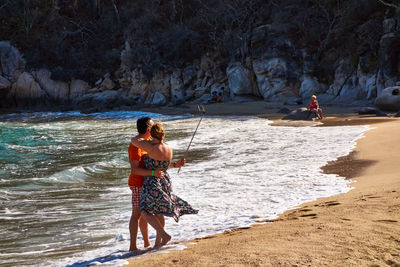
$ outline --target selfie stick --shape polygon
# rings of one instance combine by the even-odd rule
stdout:
[[[184,155],[184,157],[185,159],[187,154],[194,137],[201,122],[203,117],[204,116],[206,111],[203,105],[198,105],[198,109],[202,114],[200,119],[195,130],[188,146]],[[182,167],[179,167],[178,172],[179,173],[181,168]]]

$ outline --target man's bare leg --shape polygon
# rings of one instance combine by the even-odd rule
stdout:
[[[129,225],[130,235],[130,246],[129,251],[138,250],[137,245],[136,243],[138,231],[138,222],[141,215],[140,212],[140,208],[138,207],[133,207]]]
[[[141,216],[140,215],[139,222],[139,227],[142,234],[143,239],[145,248],[150,246],[149,236],[148,231],[148,225],[146,220]]]
[[[143,211],[142,210],[141,215],[156,231],[157,233],[158,234],[156,235],[161,237],[161,242],[160,244],[156,243],[155,246],[160,246],[165,245],[171,240],[171,236],[165,232],[159,220],[156,216]]]

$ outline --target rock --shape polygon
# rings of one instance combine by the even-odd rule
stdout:
[[[281,58],[273,58],[266,60],[254,60],[253,65],[254,72],[256,77],[258,88],[260,94],[264,99],[264,100],[280,102],[281,101],[285,101],[289,97],[296,97],[294,90],[294,88],[298,88],[296,83],[298,80],[298,76],[295,72],[289,65],[287,61]]]
[[[215,81],[213,77],[208,77],[208,80],[207,78],[205,85],[204,83],[204,87],[209,88],[211,88],[215,83]]]
[[[106,111],[113,108],[115,104],[119,97],[118,92],[114,90],[107,90],[92,94],[86,94],[82,96],[72,99],[75,108],[79,109],[87,113],[98,112]]]
[[[100,86],[100,85],[103,80],[104,79],[99,78],[101,79],[99,79],[95,82],[95,86]]]
[[[299,95],[304,99],[308,99],[313,95],[317,94],[321,91],[320,89],[320,85],[318,81],[315,77],[307,76],[309,75],[304,75],[299,92]]]
[[[147,89],[149,86],[149,81],[148,81],[144,79],[144,75],[141,70],[142,69],[136,69],[132,71],[124,74],[124,77],[119,80],[120,86],[123,88],[129,88],[129,95],[143,94],[143,93],[147,91]],[[159,74],[155,73],[152,78],[154,80],[158,78]]]
[[[123,72],[121,73],[130,72],[133,62],[132,57],[133,59],[132,53],[132,49],[128,41],[125,41],[125,49],[123,50],[122,51],[120,55],[120,60],[121,64],[120,65],[120,70]]]
[[[183,78],[183,82],[185,86],[186,86],[193,81],[197,74],[196,68],[193,66],[189,66],[184,69],[182,74]]]
[[[70,88],[69,99],[71,100],[77,97],[83,96],[90,88],[89,84],[86,82],[82,80],[74,80],[76,79],[72,80],[70,84]]]
[[[317,95],[317,99],[320,105],[322,104],[333,103],[337,103],[335,102],[337,98],[337,97],[330,94],[328,94],[324,93],[326,94],[321,94]],[[307,103],[309,101],[308,99]]]
[[[293,110],[292,112],[291,112],[286,116],[281,119],[285,120],[313,120],[316,116],[314,113],[308,110],[304,107]]]
[[[276,112],[278,113],[289,114],[291,112],[290,109],[289,109],[285,107],[280,109]]]
[[[369,78],[367,78],[364,86],[363,87],[367,93],[367,98],[368,100],[376,98],[377,94],[376,78],[376,74],[372,74]],[[363,84],[363,80],[361,78],[359,81],[361,86]]]
[[[385,19],[382,24],[383,24],[383,31],[385,34],[388,33],[395,32],[396,30],[396,19],[394,18],[387,18],[389,19]]]
[[[132,73],[130,72],[125,72],[121,75],[123,76],[118,80],[119,84],[122,88],[130,88],[132,85]],[[99,84],[101,81],[100,79],[100,81]]]
[[[194,97],[197,98],[202,97],[206,92],[207,94],[207,89],[204,87],[199,87],[195,89],[194,92]]]
[[[38,99],[42,98],[46,96],[46,93],[42,90],[40,86],[34,79],[32,75],[26,72],[23,72],[19,77],[17,81],[12,85],[12,89],[10,93],[13,97],[20,98],[25,98]]]
[[[378,109],[377,111],[376,109],[376,116],[381,117],[387,117],[388,115],[388,114]]]
[[[400,111],[398,112],[393,116],[396,117],[400,117]]]
[[[400,86],[393,86],[395,87],[390,87],[385,89],[381,92],[380,96],[377,97],[375,101],[375,105],[382,110],[393,111],[399,111],[400,109]]]
[[[227,68],[226,73],[228,78],[228,82],[230,90],[230,95],[231,99],[235,99],[235,97],[243,95],[251,95],[253,92],[252,84],[251,79],[251,72],[240,63],[238,62],[237,62],[232,64]]]
[[[170,90],[171,100],[172,104],[176,105],[181,104],[185,101],[184,86],[183,80],[181,78],[181,71],[178,70],[174,72],[173,73],[170,78]]]
[[[193,103],[199,103],[206,104],[208,103],[210,99],[210,95],[209,94],[205,94],[201,96],[201,97],[194,100]]]
[[[10,81],[7,80],[7,79],[0,75],[0,89],[9,88],[11,85]]]
[[[0,107],[4,108],[5,107],[9,107],[14,105],[15,104],[11,102],[6,99],[11,89],[11,84],[7,79],[0,75]]]
[[[203,79],[204,75],[204,71],[200,69],[199,69],[197,73],[197,77],[196,86],[200,86],[201,80]]]
[[[379,45],[379,67],[382,72],[384,81],[387,87],[387,82],[388,78],[395,76],[397,72],[397,64],[393,64],[393,60],[397,59],[400,51],[400,39],[397,33],[393,32],[385,33],[381,38]]]
[[[48,97],[45,91],[41,89],[40,85],[36,82],[31,74],[24,72],[19,76],[17,80],[12,86],[12,88],[8,96],[15,99],[17,106],[22,107],[40,107],[48,104]]]
[[[303,104],[303,99],[298,97],[291,97],[287,98],[284,102],[285,105],[299,105]]]
[[[11,45],[9,41],[0,41],[0,74],[12,83],[15,82],[24,71],[25,67],[25,61],[22,56],[19,52],[18,49]]]
[[[72,99],[72,108],[74,109],[81,110],[85,110],[85,112],[89,113],[93,112],[97,112],[97,110],[93,111],[88,111],[89,109],[93,109],[93,105],[92,101],[93,97],[95,94],[86,94],[86,95]]]
[[[33,71],[32,74],[43,90],[45,90],[51,99],[57,101],[62,101],[60,102],[67,101],[69,98],[69,90],[70,92],[69,84],[65,82],[59,81],[55,81],[51,79],[51,72],[45,69],[41,69],[37,71]]]
[[[91,94],[98,93],[96,92],[101,92],[100,88],[99,87],[95,87],[93,88],[92,88],[86,91],[88,92],[85,93]]]
[[[358,114],[363,115],[375,115],[380,117],[384,117],[388,116],[387,113],[386,113],[382,111],[377,108],[373,107],[362,107],[358,112]]]
[[[139,102],[140,102],[140,97],[133,95],[128,95],[128,93],[127,91],[123,89],[119,89],[118,91],[117,89],[117,97],[115,100],[113,104],[114,107],[112,108],[128,107],[133,106]]]
[[[335,71],[335,78],[328,90],[327,93],[332,95],[334,96],[338,96],[342,94],[346,94],[345,90],[351,89],[351,86],[348,86],[345,87],[346,83],[349,85],[349,81],[351,81],[350,77],[349,77],[352,72],[353,66],[350,60],[348,59],[342,59],[339,64]]]
[[[111,76],[107,73],[104,78],[100,85],[100,86],[106,90],[110,90],[114,89],[115,85],[115,84],[110,77]]]
[[[174,74],[164,73],[164,72],[159,71],[154,73],[152,78],[150,82],[147,87],[148,88],[144,87],[146,91],[138,92],[139,94],[143,94],[143,92],[157,92],[155,91],[162,93],[167,99],[170,97],[171,93],[171,79]],[[145,80],[141,80],[138,84],[144,84],[147,82]],[[175,74],[175,75],[179,76],[181,71],[177,71],[179,74]],[[173,80],[172,82],[181,83],[181,81],[178,82]],[[180,80],[180,77],[176,78]],[[176,84],[173,85],[176,86]]]
[[[373,114],[375,115],[378,109],[374,107],[362,107],[358,112],[358,114],[363,115],[368,115]]]
[[[372,97],[372,96],[376,90],[375,81],[375,76],[372,74],[366,74],[361,70],[360,62],[356,67],[350,59],[342,59],[339,64],[335,71],[335,79],[333,83],[329,88],[327,93],[339,97],[337,100],[340,100],[342,104],[351,104],[357,100],[366,99],[368,94]]]
[[[145,104],[154,105],[165,105],[167,103],[167,99],[166,98],[162,93],[158,92],[154,92],[154,93],[149,94],[145,101]]]
[[[194,98],[195,94],[195,91],[193,90],[186,90],[185,93],[185,101],[187,101],[193,98]]]
[[[200,67],[202,71],[206,72],[208,70],[212,68],[213,64],[213,63],[210,57],[209,53],[206,53],[202,58],[200,63]]]
[[[207,81],[208,81],[210,77],[209,76],[205,76],[200,80],[199,81],[197,84],[199,85],[196,87],[206,87]]]

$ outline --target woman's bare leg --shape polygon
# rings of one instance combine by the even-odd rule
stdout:
[[[164,216],[162,215],[155,215],[158,220],[160,223],[163,229],[164,229],[165,225],[165,223]],[[155,244],[158,244],[154,246],[160,246],[162,240],[160,239],[162,239],[160,235],[159,236],[157,233],[156,238]]]
[[[159,220],[156,216],[143,211],[142,210],[141,214],[146,221],[156,230],[157,234],[157,236],[160,236],[161,238],[161,243],[159,244],[156,243],[155,246],[160,246],[165,245],[171,240],[171,236],[165,232]]]
[[[318,113],[320,117],[321,120],[323,117],[322,109],[318,109]]]

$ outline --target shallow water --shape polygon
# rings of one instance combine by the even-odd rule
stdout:
[[[136,133],[135,122],[137,118],[147,115],[163,121],[167,132],[166,140],[174,148],[175,158],[182,156],[199,119],[191,116],[174,117],[138,112],[114,112],[85,115],[72,113],[38,113],[7,115],[0,115],[0,228],[0,265],[5,266],[62,266],[69,265],[82,266],[99,258],[116,253],[125,253],[129,246],[130,191],[127,185],[129,170],[127,151],[130,138]],[[363,126],[339,127],[272,127],[269,120],[252,117],[206,117],[202,122],[187,157],[187,164],[178,175],[176,169],[170,169],[174,192],[200,210],[199,215],[184,215],[178,223],[167,217],[166,228],[175,241],[189,240],[233,228],[253,224],[257,220],[274,218],[279,214],[304,202],[350,190],[349,182],[338,176],[323,174],[319,168],[329,161],[348,153],[367,128]],[[156,234],[151,230],[151,239]]]

